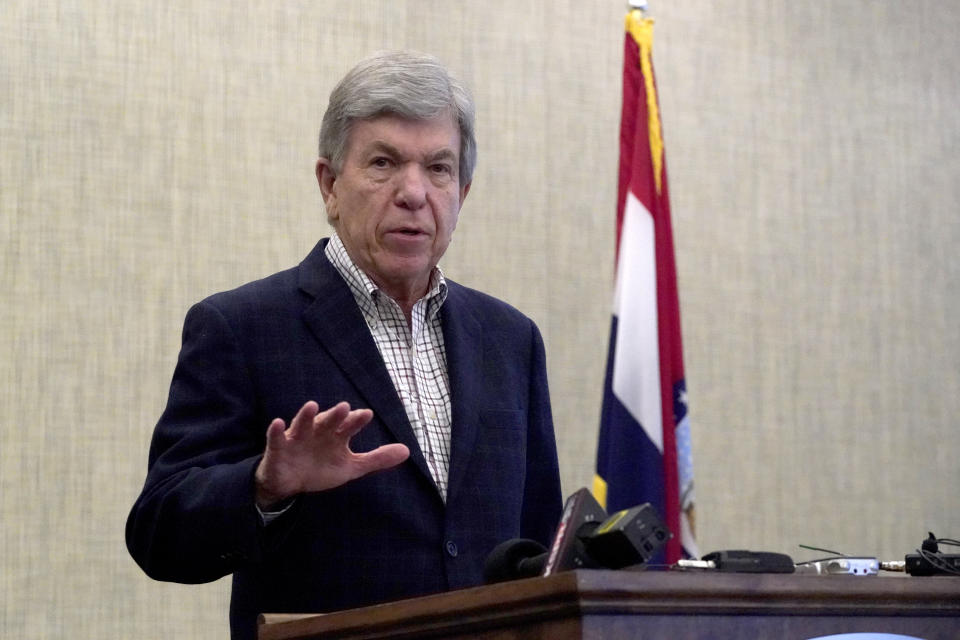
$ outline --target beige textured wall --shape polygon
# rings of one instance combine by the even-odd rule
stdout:
[[[296,263],[326,229],[312,173],[316,132],[331,84],[358,58],[378,48],[416,48],[438,54],[474,89],[479,106],[480,166],[445,268],[452,277],[510,300],[538,321],[547,342],[565,492],[590,482],[612,290],[612,252],[623,3],[573,0],[465,3],[432,1],[244,2],[44,2],[5,0],[0,7],[0,337],[0,594],[0,636],[14,638],[226,637],[227,581],[201,587],[160,584],[145,578],[126,555],[122,534],[125,515],[143,480],[150,429],[163,405],[186,307],[200,297]],[[671,180],[703,549],[743,547],[791,552],[802,542],[893,558],[913,549],[927,530],[960,538],[960,454],[954,421],[960,407],[960,159],[960,44],[960,5],[941,1],[652,1],[658,21],[655,52]]]

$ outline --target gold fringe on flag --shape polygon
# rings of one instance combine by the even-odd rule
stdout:
[[[595,474],[593,479],[592,492],[593,496],[600,505],[606,510],[607,496],[607,483],[599,474]]]
[[[634,10],[627,13],[625,29],[638,45],[641,68],[645,83],[648,117],[648,127],[650,147],[657,193],[661,195],[662,185],[663,143],[656,90],[653,73],[652,60],[653,28],[654,20],[650,18],[644,18],[641,10]]]

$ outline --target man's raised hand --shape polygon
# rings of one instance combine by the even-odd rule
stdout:
[[[409,450],[405,445],[397,443],[385,445],[366,453],[354,453],[349,446],[350,439],[370,422],[374,413],[368,409],[351,410],[348,403],[342,402],[321,413],[316,402],[310,401],[303,405],[288,428],[280,417],[273,420],[267,430],[265,453],[255,473],[256,503],[262,510],[293,495],[330,489],[370,473],[394,467],[409,458]]]

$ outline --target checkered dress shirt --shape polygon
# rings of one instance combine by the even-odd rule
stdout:
[[[439,311],[447,296],[447,286],[439,267],[432,271],[427,294],[413,305],[410,325],[398,304],[383,292],[352,261],[338,235],[333,233],[325,249],[326,256],[346,281],[356,300],[404,407],[422,452],[442,498],[446,500],[450,452],[451,422],[451,407],[446,355]]]

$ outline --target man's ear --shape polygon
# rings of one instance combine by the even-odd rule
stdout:
[[[462,207],[466,197],[469,192],[472,185],[472,182],[461,187],[459,200],[460,202],[460,207]]]
[[[329,159],[321,157],[316,161],[315,171],[316,177],[325,203],[328,204],[329,198],[334,197],[333,190],[334,183],[336,179],[336,174]]]

